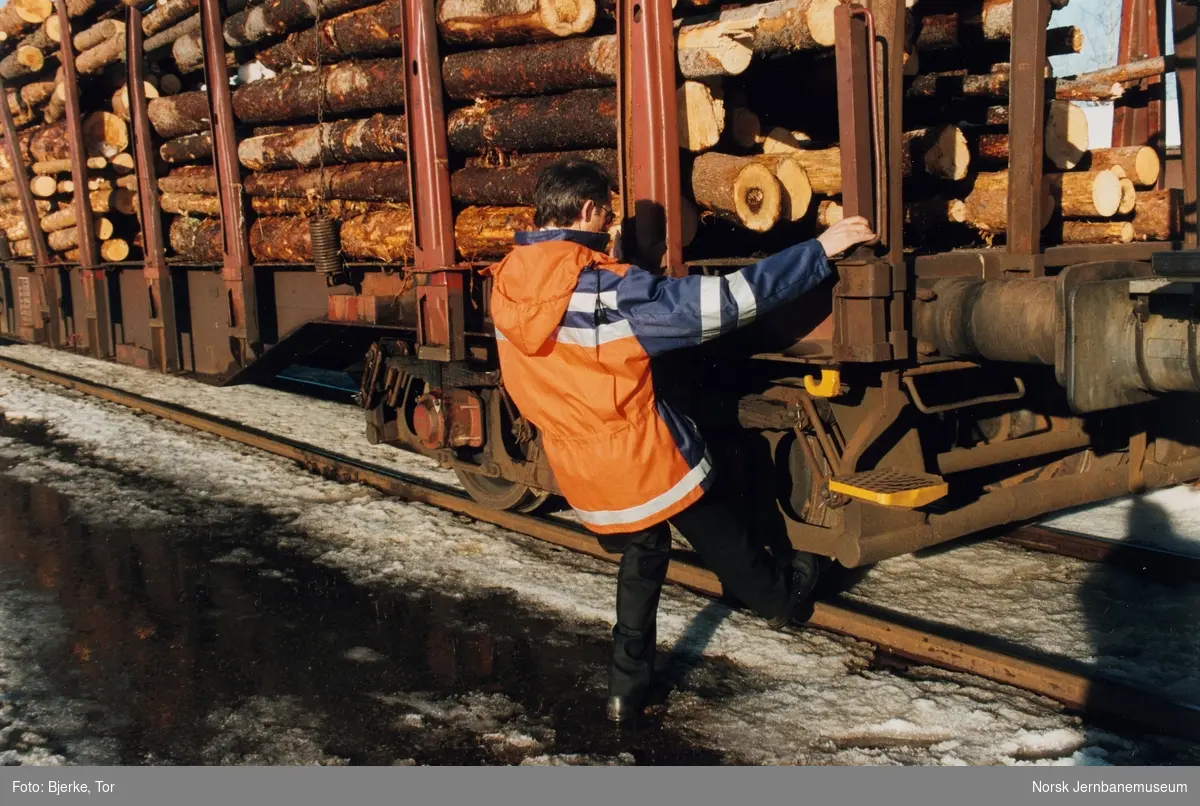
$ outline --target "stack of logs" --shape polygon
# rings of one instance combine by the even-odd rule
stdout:
[[[338,221],[342,254],[349,260],[405,261],[410,255],[409,167],[405,161],[407,128],[403,114],[404,61],[400,59],[402,0],[323,0],[318,24],[311,4],[296,0],[278,0],[229,15],[222,26],[228,48],[255,48],[257,67],[242,65],[239,73],[248,79],[231,94],[235,120],[244,127],[238,146],[243,188],[253,219],[249,231],[250,250],[257,261],[301,263],[313,260],[309,223],[315,216]],[[197,90],[150,102],[149,119],[163,142],[158,153],[171,170],[158,180],[162,210],[171,216],[168,241],[177,256],[202,263],[220,259],[223,244],[206,93]],[[178,38],[172,51],[179,69],[186,72],[202,65],[197,35]]]
[[[15,256],[33,256],[32,240],[19,204],[17,182],[27,182],[35,200],[35,213],[53,261],[80,262],[76,196],[82,193],[92,214],[100,261],[119,262],[128,259],[139,238],[133,156],[130,152],[127,102],[120,107],[124,80],[125,41],[124,6],[114,0],[66,0],[69,29],[65,33],[79,79],[80,114],[86,158],[87,188],[76,188],[72,172],[63,71],[59,64],[64,32],[51,3],[17,0],[7,6],[23,24],[14,27],[0,20],[0,32],[6,35],[0,49],[7,52],[0,61],[0,74],[9,86],[7,101],[19,133],[18,143],[26,176],[15,177],[5,153],[0,194],[3,213],[2,227]],[[150,91],[157,94],[160,82],[170,88],[171,82],[156,74]]]

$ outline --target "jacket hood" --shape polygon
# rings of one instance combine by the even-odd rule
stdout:
[[[523,353],[530,355],[538,353],[561,324],[582,270],[590,264],[600,265],[612,262],[608,256],[591,248],[588,244],[597,244],[608,235],[565,230],[548,230],[517,234],[517,245],[502,262],[490,268],[493,279],[490,313],[497,331]]]

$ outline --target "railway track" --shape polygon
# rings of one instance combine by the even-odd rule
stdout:
[[[807,625],[860,640],[909,661],[972,674],[1053,699],[1071,710],[1125,721],[1146,729],[1200,741],[1200,708],[1105,677],[1074,661],[989,648],[988,637],[922,621],[899,613],[839,600],[815,602]],[[434,483],[218,417],[7,357],[0,357],[0,367],[286,458],[328,478],[365,484],[388,494],[433,506],[605,560],[616,561],[619,557],[604,550],[592,535],[562,520],[489,509],[451,486]],[[1130,547],[1095,547],[1086,538],[1028,527],[1006,536],[1007,541],[1030,548],[1100,561],[1114,559],[1117,551],[1130,552]],[[667,576],[670,581],[712,597],[722,595],[720,583],[711,571],[686,561],[673,559]],[[1146,560],[1154,551],[1137,546],[1132,553]],[[1162,563],[1178,562],[1169,556]],[[1191,561],[1192,574],[1198,563]]]

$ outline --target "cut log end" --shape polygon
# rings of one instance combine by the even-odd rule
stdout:
[[[541,23],[547,31],[558,37],[566,37],[587,32],[593,25],[596,14],[596,0],[544,0],[538,4]]]
[[[1120,178],[1121,190],[1121,197],[1118,208],[1117,213],[1123,215],[1130,213],[1135,209],[1137,197],[1135,186],[1133,182],[1127,178]]]
[[[806,19],[810,35],[817,44],[827,48],[835,44],[835,32],[834,13],[837,7],[841,4],[840,0],[812,0],[805,12]]]
[[[1092,204],[1098,214],[1105,217],[1115,215],[1120,207],[1123,194],[1121,183],[1121,178],[1111,171],[1103,171],[1096,175],[1091,194]]]
[[[738,174],[733,187],[733,198],[737,217],[747,229],[757,232],[765,232],[772,228],[779,219],[782,213],[783,195],[780,185],[770,170],[763,165],[751,164],[743,168]]]
[[[57,192],[58,182],[54,175],[40,175],[33,178],[30,182],[30,189],[34,196],[45,198],[51,197]]]
[[[83,125],[84,142],[89,156],[102,156],[110,159],[127,149],[129,144],[128,135],[128,127],[124,120],[110,112],[98,111],[89,116]]]
[[[122,239],[111,238],[103,241],[100,245],[100,255],[103,260],[110,263],[121,262],[128,258],[130,254],[130,245],[126,240]]]
[[[926,172],[933,176],[957,181],[967,177],[970,165],[970,153],[965,135],[958,126],[948,125],[940,128],[935,139],[925,153],[923,159]]]
[[[717,144],[724,129],[725,121],[725,110],[723,100],[715,95],[708,85],[697,81],[685,81],[677,91],[677,103],[680,146],[692,152],[700,152],[711,148]]]
[[[1078,166],[1088,152],[1089,136],[1087,117],[1082,108],[1072,102],[1055,100],[1047,107],[1044,131],[1044,148],[1046,156],[1055,166],[1063,170],[1070,170]]]

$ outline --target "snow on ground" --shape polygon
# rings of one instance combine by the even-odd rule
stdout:
[[[144,485],[154,493],[140,494],[128,484],[116,489],[91,468],[84,469],[54,453],[11,442],[0,450],[18,463],[8,474],[49,485],[70,496],[82,517],[130,526],[162,525],[203,501],[217,519],[223,505],[259,506],[280,526],[267,529],[261,539],[302,553],[367,585],[420,585],[468,596],[498,588],[593,635],[604,635],[611,617],[613,591],[610,566],[469,519],[381,496],[367,488],[324,481],[283,460],[5,372],[0,374],[0,406],[9,418],[40,419],[59,442]],[[813,631],[776,634],[759,620],[673,587],[664,593],[658,638],[679,659],[701,659],[671,700],[666,721],[675,731],[735,762],[882,763],[1150,762],[1195,753],[1195,747],[1166,746],[1114,735],[1057,712],[1051,704],[975,678],[926,669],[902,676],[873,669],[869,647]],[[981,545],[971,560],[945,566],[936,578],[925,565],[958,552],[890,561],[868,575],[860,594],[895,607],[923,597],[941,598],[938,613],[972,613],[971,599],[987,603],[993,622],[1026,618],[1074,595],[1067,570],[1060,585],[1029,584],[1020,574],[1042,575],[1032,564],[1014,564],[1011,552]],[[1089,633],[1065,615],[1043,620],[1048,641],[1069,651],[1090,652]],[[290,399],[276,406],[293,414],[296,424],[320,430],[325,404]],[[146,390],[182,382],[144,372]],[[1016,587],[1007,599],[996,597],[988,581]],[[596,697],[603,695],[599,669],[591,682]],[[73,374],[90,361],[69,357]],[[360,441],[336,448],[371,451]],[[201,390],[223,396],[238,390]],[[250,394],[289,396],[257,389]],[[288,433],[309,442],[307,433]]]

